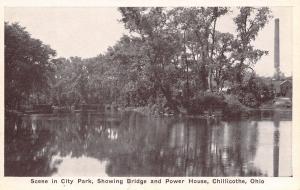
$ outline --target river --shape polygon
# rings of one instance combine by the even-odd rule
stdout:
[[[227,121],[220,119],[204,119],[177,117],[163,117],[145,116],[136,112],[125,112],[123,113],[90,113],[54,114],[44,115],[38,114],[18,116],[6,116],[5,121],[5,176],[93,176],[97,177],[114,176],[254,176],[292,176],[292,123],[290,114],[286,117],[282,117],[275,114],[252,118]]]

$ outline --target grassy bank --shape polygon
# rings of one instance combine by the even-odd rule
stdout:
[[[242,116],[248,115],[252,109],[244,105],[240,102],[236,96],[232,95],[220,95],[210,94],[201,97],[201,98],[191,100],[189,107],[177,106],[181,108],[179,108],[179,112],[175,112],[169,108],[163,105],[153,104],[145,106],[137,107],[127,107],[122,110],[127,111],[135,111],[141,113],[145,115],[162,116],[181,115],[185,116],[206,117],[211,117],[217,115],[214,113],[221,112],[222,117],[229,118],[239,118]]]

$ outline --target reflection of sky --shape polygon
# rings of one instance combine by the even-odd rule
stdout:
[[[291,162],[292,154],[292,129],[292,123],[289,121],[280,121],[280,130],[279,128],[280,134],[280,139],[279,161],[279,176],[291,176],[292,174],[292,160]]]
[[[102,162],[97,159],[84,156],[79,157],[77,158],[69,156],[63,157],[58,156],[54,156],[52,159],[53,167],[57,167],[57,171],[53,176],[61,177],[62,176],[74,176],[74,174],[77,176],[98,176],[107,177],[107,173],[106,175],[105,170],[107,163],[107,161],[102,161]]]
[[[259,121],[257,127],[259,131],[258,136],[257,153],[254,161],[254,165],[259,168],[263,174],[267,174],[267,176],[273,176],[273,162],[274,134],[275,129],[273,121]],[[279,152],[279,176],[292,176],[291,165],[291,121],[280,121],[279,129],[280,135],[279,143],[280,147]]]
[[[254,165],[259,168],[260,168],[263,174],[267,174],[269,176],[273,176],[273,141],[274,123],[271,121],[259,121],[257,129],[259,130],[258,134],[257,151],[256,156],[254,161]]]

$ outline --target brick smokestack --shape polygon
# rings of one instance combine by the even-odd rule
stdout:
[[[279,20],[277,17],[275,20],[275,25],[274,42],[274,59],[275,75],[275,79],[280,80],[280,45],[279,28]]]

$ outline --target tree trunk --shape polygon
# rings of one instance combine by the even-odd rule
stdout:
[[[178,107],[178,103],[173,99],[169,90],[164,89],[164,88],[160,82],[159,86],[162,92],[165,97],[170,108],[177,113],[179,112],[177,105]]]

